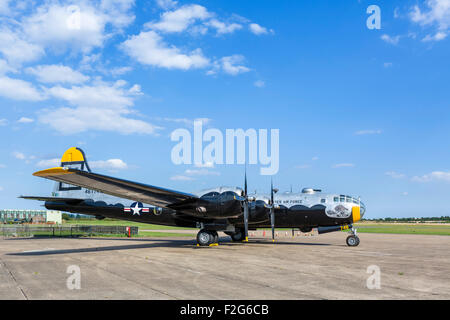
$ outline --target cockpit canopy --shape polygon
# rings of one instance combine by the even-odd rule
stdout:
[[[365,212],[366,208],[364,204],[364,203],[361,202],[360,199],[355,198],[350,196],[342,195],[338,195],[340,196],[334,196],[333,201],[336,202],[341,202],[352,203],[360,205],[361,214],[362,216]]]

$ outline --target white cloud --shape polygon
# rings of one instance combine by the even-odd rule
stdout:
[[[165,10],[173,8],[178,4],[178,1],[168,0],[156,0],[157,5],[161,8]]]
[[[25,117],[22,117],[16,122],[21,123],[30,123],[34,122],[34,119],[29,118]]]
[[[2,27],[0,30],[0,52],[11,65],[16,66],[20,66],[22,63],[34,61],[41,57],[45,54],[43,47],[32,43],[23,39],[23,35],[19,35],[19,33],[13,31],[6,27]]]
[[[220,176],[220,173],[215,171],[211,171],[207,169],[187,169],[185,172],[186,175],[191,176],[207,176],[209,175]]]
[[[97,169],[118,170],[123,170],[128,169],[128,166],[123,160],[119,159],[108,159],[110,160],[102,161],[104,160],[96,161],[91,161],[89,164],[92,169]]]
[[[422,39],[422,41],[440,41],[446,38],[448,32],[450,27],[450,0],[427,0],[425,3],[428,10],[421,10],[417,4],[412,9],[410,13],[410,17],[413,22],[417,23],[422,26],[436,26],[437,32],[433,36],[429,35]]]
[[[176,175],[178,176],[174,176],[170,178],[170,180],[175,181],[191,181],[195,180],[194,178],[186,176],[180,175]]]
[[[390,62],[387,62],[383,63],[383,65],[385,68],[389,68],[393,66],[394,65]]]
[[[390,36],[386,34],[383,34],[381,37],[382,40],[388,43],[393,45],[397,45],[400,39],[400,37],[399,35],[395,36]]]
[[[134,15],[129,11],[134,4],[134,0],[103,0],[99,2],[79,1],[74,5],[72,1],[49,1],[36,8],[32,14],[22,19],[21,26],[28,39],[34,43],[47,47],[51,47],[59,52],[70,48],[75,51],[86,53],[97,47],[102,47],[106,39],[116,32],[120,32],[122,28],[128,25],[134,20]],[[111,30],[106,27],[111,26]]]
[[[267,34],[270,32],[267,29],[267,28],[261,26],[255,23],[251,23],[249,26],[250,31],[255,34],[258,35]],[[271,33],[273,33],[273,30],[270,30]]]
[[[4,188],[0,186],[0,192],[4,190]]]
[[[0,126],[6,126],[8,124],[8,120],[6,119],[0,119]]]
[[[15,73],[16,71],[16,69],[10,66],[6,60],[0,59],[0,76],[10,72]]]
[[[388,171],[390,172],[386,172],[385,174],[395,179],[402,179],[406,177],[406,175],[404,174],[393,171]]]
[[[346,168],[355,167],[355,165],[351,163],[339,163],[341,164],[336,164],[331,167],[334,168],[343,168],[348,167]]]
[[[355,135],[369,135],[380,134],[383,132],[380,130],[361,130],[356,132],[355,131]]]
[[[216,19],[211,19],[211,20],[205,23],[205,25],[206,25],[215,29],[216,29],[217,34],[225,34],[232,33],[243,28],[241,24],[233,23],[225,23],[220,21]]]
[[[133,70],[131,67],[117,67],[109,70],[110,74],[113,76],[119,76],[129,72]]]
[[[75,71],[69,67],[61,65],[39,65],[41,66],[31,67],[26,69],[26,72],[33,75],[37,77],[38,81],[45,83],[64,83],[77,84],[85,82],[90,78],[77,71]]]
[[[428,0],[425,2],[428,9],[428,11],[422,11],[417,4],[414,6],[410,14],[411,20],[422,25],[427,25],[436,24],[440,30],[444,30],[449,28],[450,24],[450,0]]]
[[[142,32],[138,35],[133,36],[121,45],[122,49],[130,56],[142,64],[171,69],[179,69],[186,70],[198,68],[203,68],[209,65],[209,60],[203,56],[201,49],[197,49],[189,53],[181,53],[180,49],[179,49],[174,46],[168,46],[156,32],[152,31]]]
[[[165,12],[161,15],[161,19],[157,22],[147,23],[144,27],[168,33],[181,32],[185,30],[190,26],[195,23],[196,20],[206,20],[212,16],[205,7],[194,4],[189,5],[185,5],[173,11],[169,11]]]
[[[233,55],[231,56],[223,57],[220,61],[224,72],[231,75],[237,75],[241,73],[245,73],[250,71],[250,69],[244,66],[239,64],[243,62],[244,58],[242,55]]]
[[[199,164],[195,164],[195,167],[202,168],[214,168],[214,163],[212,162],[205,162],[207,163]]]
[[[260,88],[266,87],[265,86],[265,82],[261,80],[258,80],[254,82],[254,86]]]
[[[422,40],[423,42],[436,41],[440,41],[446,38],[447,36],[447,34],[443,32],[438,32],[434,35],[426,35]]]
[[[17,159],[20,160],[25,160],[26,158],[25,154],[16,151],[11,154]]]
[[[65,88],[58,85],[47,89],[47,93],[52,96],[66,101],[73,105],[87,107],[114,108],[126,108],[133,105],[133,99],[128,95],[126,90],[120,87],[109,85],[105,83],[99,83],[91,86],[87,85],[81,86],[73,86],[70,88]]]
[[[50,159],[40,160],[36,165],[37,167],[42,168],[46,168],[59,167],[61,163],[61,160],[57,158],[53,158],[55,159]]]
[[[8,14],[10,12],[9,3],[10,2],[12,1],[10,0],[0,0],[0,14]]]
[[[195,121],[201,121],[203,126],[207,125],[212,120],[208,118],[198,118],[194,119],[182,118],[169,118],[165,117],[167,118],[157,118],[160,120],[171,122],[184,124],[185,125],[189,127],[193,127]]]
[[[40,101],[45,99],[42,93],[40,93],[37,89],[33,87],[31,83],[19,79],[15,79],[4,76],[5,77],[0,77],[0,96],[15,100],[32,101]]]
[[[411,179],[414,181],[419,182],[424,182],[441,181],[450,182],[450,172],[436,171],[433,172],[422,176],[415,176]]]
[[[126,82],[120,80],[112,85],[102,82],[89,86],[74,86],[67,88],[56,86],[48,89],[46,94],[65,101],[76,108],[63,107],[51,110],[47,109],[41,110],[39,114],[39,122],[48,125],[63,134],[71,134],[83,132],[90,130],[107,131],[118,132],[122,134],[131,134],[135,133],[148,134],[157,134],[158,127],[141,120],[130,118],[133,113],[134,98],[139,88],[134,86],[129,89],[124,87]]]
[[[211,163],[209,164],[205,164],[197,167],[201,168],[199,169],[186,169],[183,175],[177,175],[170,178],[171,180],[180,181],[190,181],[195,180],[194,176],[221,176],[220,172],[214,171],[209,170],[208,168],[212,168],[213,164]]]

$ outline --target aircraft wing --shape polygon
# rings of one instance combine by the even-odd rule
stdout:
[[[56,197],[50,197],[32,196],[20,196],[19,198],[25,199],[28,200],[49,201],[50,202],[65,202],[71,204],[77,204],[82,202],[87,199],[70,198]]]
[[[85,171],[68,168],[57,167],[36,172],[32,175],[60,182],[97,191],[114,196],[153,205],[160,207],[166,207],[188,200],[197,199],[197,196],[153,186],[125,180]]]

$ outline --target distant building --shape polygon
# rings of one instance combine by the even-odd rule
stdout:
[[[30,210],[8,209],[0,209],[0,221],[4,223],[8,221],[23,221],[35,223],[45,223],[52,222],[58,224],[62,224],[62,215],[61,211],[36,210]]]

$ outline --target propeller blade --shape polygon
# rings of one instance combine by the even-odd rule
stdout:
[[[248,242],[248,217],[249,213],[248,202],[247,199],[244,203],[244,216],[245,234],[245,242]]]
[[[272,236],[272,240],[275,241],[275,213],[274,194],[273,181],[271,178],[271,201],[270,214],[271,220]]]
[[[245,175],[244,194],[244,198],[245,196],[244,203],[244,217],[245,235],[245,242],[248,242],[248,226],[249,212],[249,208],[248,203],[249,205],[248,197],[247,182],[246,167],[245,169]]]
[[[245,196],[247,199],[248,194],[247,189],[247,181],[246,168],[245,171],[245,179],[244,190]]]

